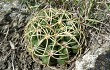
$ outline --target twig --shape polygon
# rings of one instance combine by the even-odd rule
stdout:
[[[9,41],[12,51],[11,59],[12,61],[12,69],[15,70],[14,64],[15,52],[15,45],[10,41]]]

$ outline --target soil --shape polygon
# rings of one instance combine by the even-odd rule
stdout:
[[[15,10],[12,9],[11,12],[9,12],[5,14],[3,19],[0,22],[0,70],[25,70],[23,69],[28,70],[39,70],[40,67],[39,66],[37,63],[35,63],[31,57],[26,51],[24,42],[23,35],[24,25],[25,27],[27,20],[27,16],[28,18],[29,14],[25,14],[17,12],[17,9]],[[13,48],[12,46],[13,44]]]

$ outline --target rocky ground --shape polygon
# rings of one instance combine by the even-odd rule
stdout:
[[[26,50],[25,45],[25,43],[23,37],[23,32],[24,28],[28,21],[30,16],[30,14],[26,13],[27,10],[24,5],[24,7],[18,4],[17,0],[15,0],[15,1],[11,3],[9,2],[0,1],[0,70],[49,70],[49,68],[45,67],[44,68],[35,62]],[[90,41],[87,43],[89,43],[84,55],[77,60],[76,61],[74,65],[74,67],[70,67],[68,70],[102,70],[110,70],[110,20],[110,15],[108,14],[106,14],[107,20],[104,25],[100,25],[100,30],[99,32],[93,31],[95,30],[89,29],[88,31],[90,34]]]
[[[23,39],[23,30],[25,25],[26,25],[28,18],[29,14],[25,13],[22,13],[22,9],[21,11],[17,6],[17,3],[16,6],[12,6],[14,5],[10,3],[7,3],[1,2],[1,6],[2,6],[0,9],[0,15],[1,13],[0,18],[0,70],[41,70],[38,68],[40,68],[38,64],[34,62],[30,55],[29,55],[27,51],[26,53],[25,45]]]

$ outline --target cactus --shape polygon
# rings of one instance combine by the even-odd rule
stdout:
[[[78,51],[81,47],[83,42],[84,36],[83,29],[81,25],[80,20],[78,17],[74,16],[74,13],[69,12],[65,10],[60,9],[46,8],[48,9],[43,9],[37,12],[29,22],[25,28],[25,39],[28,43],[27,48],[29,49],[28,51],[32,53],[32,54],[38,58],[41,64],[50,65],[61,65],[66,64],[72,57],[73,59],[75,55],[73,54],[77,54]]]

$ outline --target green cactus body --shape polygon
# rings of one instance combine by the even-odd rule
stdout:
[[[71,55],[74,55],[71,53],[77,53],[79,47],[81,46],[80,41],[82,38],[80,37],[84,37],[82,33],[84,33],[81,30],[81,24],[77,22],[78,18],[74,17],[73,13],[69,12],[65,10],[59,9],[47,8],[49,9],[45,9],[41,10],[34,15],[31,21],[30,20],[26,27],[25,32],[25,36],[26,42],[27,40],[29,44],[31,45],[26,47],[31,48],[29,47],[33,48],[33,51],[30,52],[34,52],[34,55],[36,55],[42,63],[42,64],[51,65],[58,65],[56,64],[62,65],[67,63],[67,61],[69,61]]]

